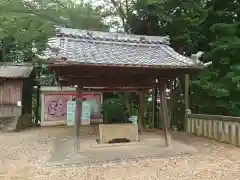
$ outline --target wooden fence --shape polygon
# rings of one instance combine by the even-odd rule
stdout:
[[[240,146],[240,117],[234,117],[215,115],[194,114],[189,114],[188,117],[187,132],[200,136],[210,138],[215,140],[221,142],[229,143],[238,146]]]

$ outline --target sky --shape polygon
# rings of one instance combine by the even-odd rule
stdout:
[[[85,2],[90,2],[95,5],[99,5],[104,4],[104,0],[82,0]]]
[[[109,5],[107,6],[111,5],[110,0],[82,0],[87,3],[90,3],[94,6],[98,6],[106,4]],[[121,19],[119,17],[113,16],[109,16],[109,17],[104,19],[104,23],[109,24],[113,21],[118,21],[121,25]],[[111,25],[110,32],[123,31],[123,28],[120,28],[120,29]]]

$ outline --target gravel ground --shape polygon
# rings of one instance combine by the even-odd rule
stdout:
[[[175,157],[167,157],[159,159],[148,159],[136,161],[128,160],[123,162],[106,164],[87,167],[77,167],[75,166],[62,168],[60,167],[44,167],[44,163],[49,159],[56,136],[62,132],[62,130],[58,128],[44,128],[42,129],[34,129],[19,133],[0,133],[0,147],[1,151],[0,156],[0,179],[13,180],[67,180],[65,179],[74,180],[127,180],[169,180],[191,180],[209,180],[207,179],[216,180],[240,180],[240,149],[227,145],[216,143],[200,138],[189,137],[187,138],[177,134],[178,140],[184,139],[185,143],[189,143],[198,148],[199,153],[193,156],[187,155]]]

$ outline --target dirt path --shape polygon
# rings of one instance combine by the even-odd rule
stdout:
[[[46,180],[59,180],[63,179],[84,180],[124,180],[122,179],[131,180],[160,179],[164,180],[168,179],[177,180],[188,180],[192,179],[199,180],[209,180],[222,179],[235,180],[240,179],[240,149],[224,144],[216,143],[205,139],[187,136],[185,133],[173,133],[174,138],[189,144],[191,144],[197,148],[199,152],[197,155],[191,156],[187,156],[167,157],[159,159],[149,159],[137,161],[130,161],[120,162],[120,164],[107,164],[90,167],[69,167],[61,168],[45,167],[44,164],[49,159],[55,140],[55,136],[65,133],[63,128],[43,128],[41,129],[32,129],[32,130],[19,133],[0,133],[0,179],[13,180]]]

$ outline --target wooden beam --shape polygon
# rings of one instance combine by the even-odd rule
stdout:
[[[75,75],[67,74],[69,75],[60,76],[60,78],[55,78],[60,80],[58,81],[62,84],[74,85],[81,84],[86,87],[106,87],[110,88],[121,87],[126,87],[139,88],[137,87],[148,88],[157,87],[157,84],[154,77],[149,76],[145,77],[140,77],[132,76],[134,77],[123,75],[119,76],[115,75],[105,76],[107,75],[102,75],[91,77],[81,76],[79,73],[79,76]],[[168,81],[168,79],[159,78],[159,83],[164,83]]]
[[[146,92],[150,90],[152,88],[150,87],[140,87],[138,88],[134,87],[136,88],[132,87],[83,87],[83,91],[86,92],[135,92],[142,91]]]
[[[158,86],[154,83],[150,82],[143,82],[145,81],[137,82],[125,80],[127,81],[123,82],[125,81],[120,82],[116,81],[110,81],[103,79],[98,81],[84,80],[75,80],[67,79],[65,80],[59,80],[60,84],[65,85],[72,86],[70,85],[83,84],[84,86],[91,87],[105,87],[112,88],[119,87],[124,88],[128,87],[137,88],[145,88],[145,89],[154,87]]]
[[[112,73],[106,74],[102,74],[98,73],[92,74],[85,74],[79,73],[67,72],[67,71],[64,73],[56,73],[57,76],[60,76],[66,79],[74,81],[78,80],[79,81],[85,81],[98,82],[104,80],[108,82],[139,82],[150,82],[156,84],[156,80],[157,78],[160,82],[163,81],[167,81],[170,79],[174,79],[177,77],[173,76],[174,77],[166,76],[168,77],[160,76],[147,75],[141,74],[142,75],[135,74],[133,75],[125,74],[123,71],[122,74],[110,74]]]
[[[184,126],[184,130],[187,131],[187,120],[188,116],[189,104],[189,75],[187,74],[185,74],[185,89],[184,87],[185,91],[185,115]]]
[[[80,72],[95,74],[97,72],[104,72],[104,75],[107,71],[107,74],[117,74],[121,73],[130,74],[138,74],[151,75],[169,76],[170,76],[174,75],[175,77],[180,76],[187,73],[188,74],[195,74],[201,71],[203,69],[199,68],[193,68],[185,67],[187,68],[177,67],[173,67],[169,68],[163,67],[139,67],[119,66],[113,66],[89,65],[69,64],[49,64],[48,67],[50,71],[54,71],[57,69],[65,69],[66,71],[73,72],[73,71]]]
[[[159,88],[160,95],[161,109],[163,119],[164,123],[164,127],[165,141],[165,145],[167,146],[171,146],[171,140],[170,127],[170,123],[168,111],[167,99],[166,94],[167,84],[165,84]]]
[[[126,82],[131,82],[140,84],[140,82],[150,82],[156,84],[155,80],[158,79],[161,81],[167,80],[172,78],[174,79],[180,75],[176,74],[171,74],[167,75],[168,71],[164,70],[165,73],[161,74],[162,72],[158,72],[157,74],[152,74],[150,73],[146,74],[146,72],[141,74],[137,73],[132,73],[125,70],[125,71],[117,69],[113,70],[110,71],[109,69],[102,72],[102,69],[101,71],[96,69],[95,71],[87,69],[87,70],[75,69],[61,68],[56,70],[56,76],[61,76],[65,79],[69,81],[75,81],[74,84],[76,84],[76,81],[99,82],[97,83],[102,82],[102,83],[109,82],[119,83]]]
[[[79,86],[76,88],[77,92],[76,102],[75,113],[75,122],[74,133],[75,131],[74,138],[74,153],[78,153],[80,148],[80,129],[82,113],[82,94],[83,92],[81,86]]]
[[[145,131],[146,130],[145,125],[145,119],[144,114],[145,114],[144,99],[144,94],[141,90],[139,93],[139,105],[140,111],[139,109],[140,114],[139,112],[140,118],[140,129],[141,133]]]

